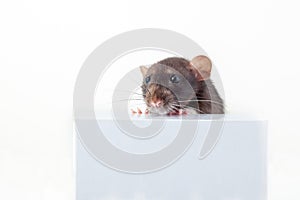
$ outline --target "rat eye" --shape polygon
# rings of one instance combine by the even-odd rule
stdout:
[[[173,75],[170,77],[170,81],[173,83],[178,83],[180,80],[179,76],[175,75]]]
[[[147,76],[145,79],[145,83],[148,84],[149,83],[151,79],[150,76]]]

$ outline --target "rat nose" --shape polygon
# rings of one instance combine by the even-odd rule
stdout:
[[[162,101],[160,100],[154,100],[152,101],[151,102],[151,106],[159,108],[157,107],[160,107],[162,105]]]

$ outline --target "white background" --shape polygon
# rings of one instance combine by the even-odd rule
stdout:
[[[0,1],[0,199],[54,199],[59,200],[73,199],[74,183],[72,159],[72,96],[74,83],[82,63],[92,50],[107,39],[122,32],[138,28],[152,27],[170,29],[181,33],[193,39],[204,48],[217,67],[224,83],[228,110],[233,113],[240,112],[261,116],[269,120],[269,200],[300,199],[299,185],[300,181],[300,143],[299,125],[300,97],[298,88],[300,84],[300,70],[299,49],[300,45],[299,6],[298,1],[287,0],[283,1],[262,0],[242,1],[238,0],[216,1],[142,1],[138,0],[124,1],[50,1],[46,2],[29,0],[23,1]]]

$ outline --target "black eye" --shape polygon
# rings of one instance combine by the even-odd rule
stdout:
[[[179,76],[175,75],[173,75],[170,77],[170,81],[173,83],[178,83],[180,80]]]
[[[149,83],[151,79],[150,76],[147,76],[145,79],[145,83],[148,84]]]

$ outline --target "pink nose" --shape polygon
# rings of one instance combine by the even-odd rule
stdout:
[[[153,101],[151,102],[151,106],[156,107],[160,107],[162,104],[163,103],[159,100],[157,101]]]

